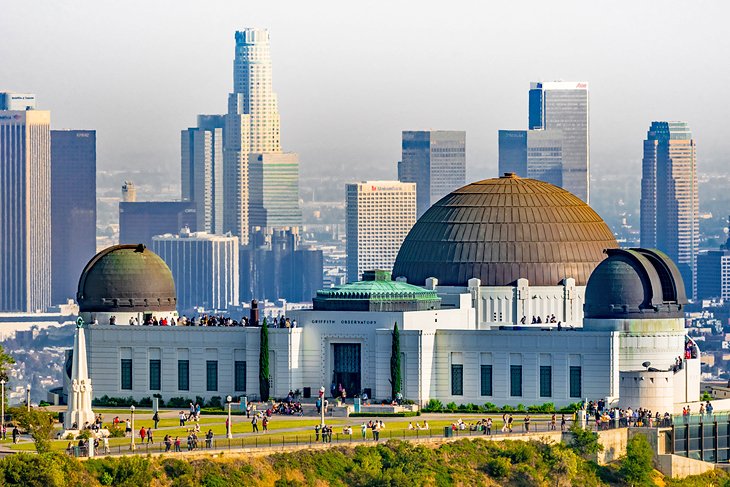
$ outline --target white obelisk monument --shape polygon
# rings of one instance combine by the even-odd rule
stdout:
[[[82,430],[86,424],[91,425],[95,422],[95,415],[91,408],[92,388],[91,381],[88,375],[86,345],[83,320],[80,316],[77,321],[77,326],[74,341],[72,368],[70,390],[68,391],[68,409],[64,424],[65,430]]]

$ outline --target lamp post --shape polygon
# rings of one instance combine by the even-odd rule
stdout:
[[[31,385],[29,384],[27,384],[26,390],[27,394],[26,398],[27,406],[27,410],[29,413],[30,409],[30,404],[31,400],[30,399]]]
[[[231,412],[232,396],[228,395],[226,399],[227,400],[228,412],[227,426],[226,431],[227,429],[227,433],[226,435],[228,439],[232,439],[233,437],[232,433]]]
[[[2,390],[1,395],[2,395],[1,402],[2,400],[1,412],[0,435],[4,441],[6,439],[5,422],[5,403],[4,386],[6,382],[4,378],[0,380],[0,385]]]
[[[130,448],[133,452],[134,451],[136,446],[135,443],[135,433],[134,418],[135,406],[131,404],[130,408],[131,418],[131,439]]]
[[[320,428],[324,427],[325,421],[324,422],[325,410],[325,387],[321,386],[319,391],[320,401],[320,405],[321,419]]]

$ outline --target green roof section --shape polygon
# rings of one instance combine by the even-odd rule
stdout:
[[[393,281],[390,272],[383,270],[366,271],[363,275],[363,280],[328,289],[318,291],[313,303],[315,310],[340,311],[414,311],[436,309],[440,308],[440,300],[435,291],[426,289],[400,281]]]

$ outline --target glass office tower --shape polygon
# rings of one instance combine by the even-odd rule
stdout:
[[[588,203],[590,194],[589,181],[590,158],[589,113],[588,84],[584,82],[532,82],[529,94],[529,129],[558,130],[562,132],[562,187]]]

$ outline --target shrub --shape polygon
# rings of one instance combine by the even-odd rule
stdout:
[[[598,441],[598,434],[586,429],[581,428],[577,422],[571,426],[570,431],[573,437],[570,446],[571,449],[585,458],[598,452],[603,450],[603,446]]]
[[[207,405],[208,407],[215,408],[222,408],[222,400],[221,396],[215,396],[211,397]]]
[[[489,475],[495,478],[500,479],[508,477],[510,473],[511,467],[511,463],[509,459],[504,457],[495,457],[488,460],[485,466],[485,469]]]
[[[139,406],[142,407],[152,407],[152,399],[149,397],[143,397],[138,403]]]
[[[121,426],[112,424],[107,428],[109,432],[109,436],[113,438],[125,437],[125,430]]]
[[[174,408],[187,408],[191,402],[193,402],[190,398],[180,397],[171,397],[166,403],[167,407]]]
[[[482,407],[482,411],[487,412],[495,412],[499,411],[499,409],[496,405],[496,404],[490,402],[486,402]]]
[[[623,460],[619,471],[625,482],[634,485],[644,485],[651,484],[650,475],[653,469],[653,451],[651,446],[647,440],[643,435],[637,435],[627,441],[626,456]]]
[[[446,404],[446,409],[450,412],[456,412],[458,408],[458,406],[453,402],[449,402],[451,403]]]
[[[441,412],[444,408],[443,404],[437,399],[430,399],[426,406],[421,409],[425,412]]]

